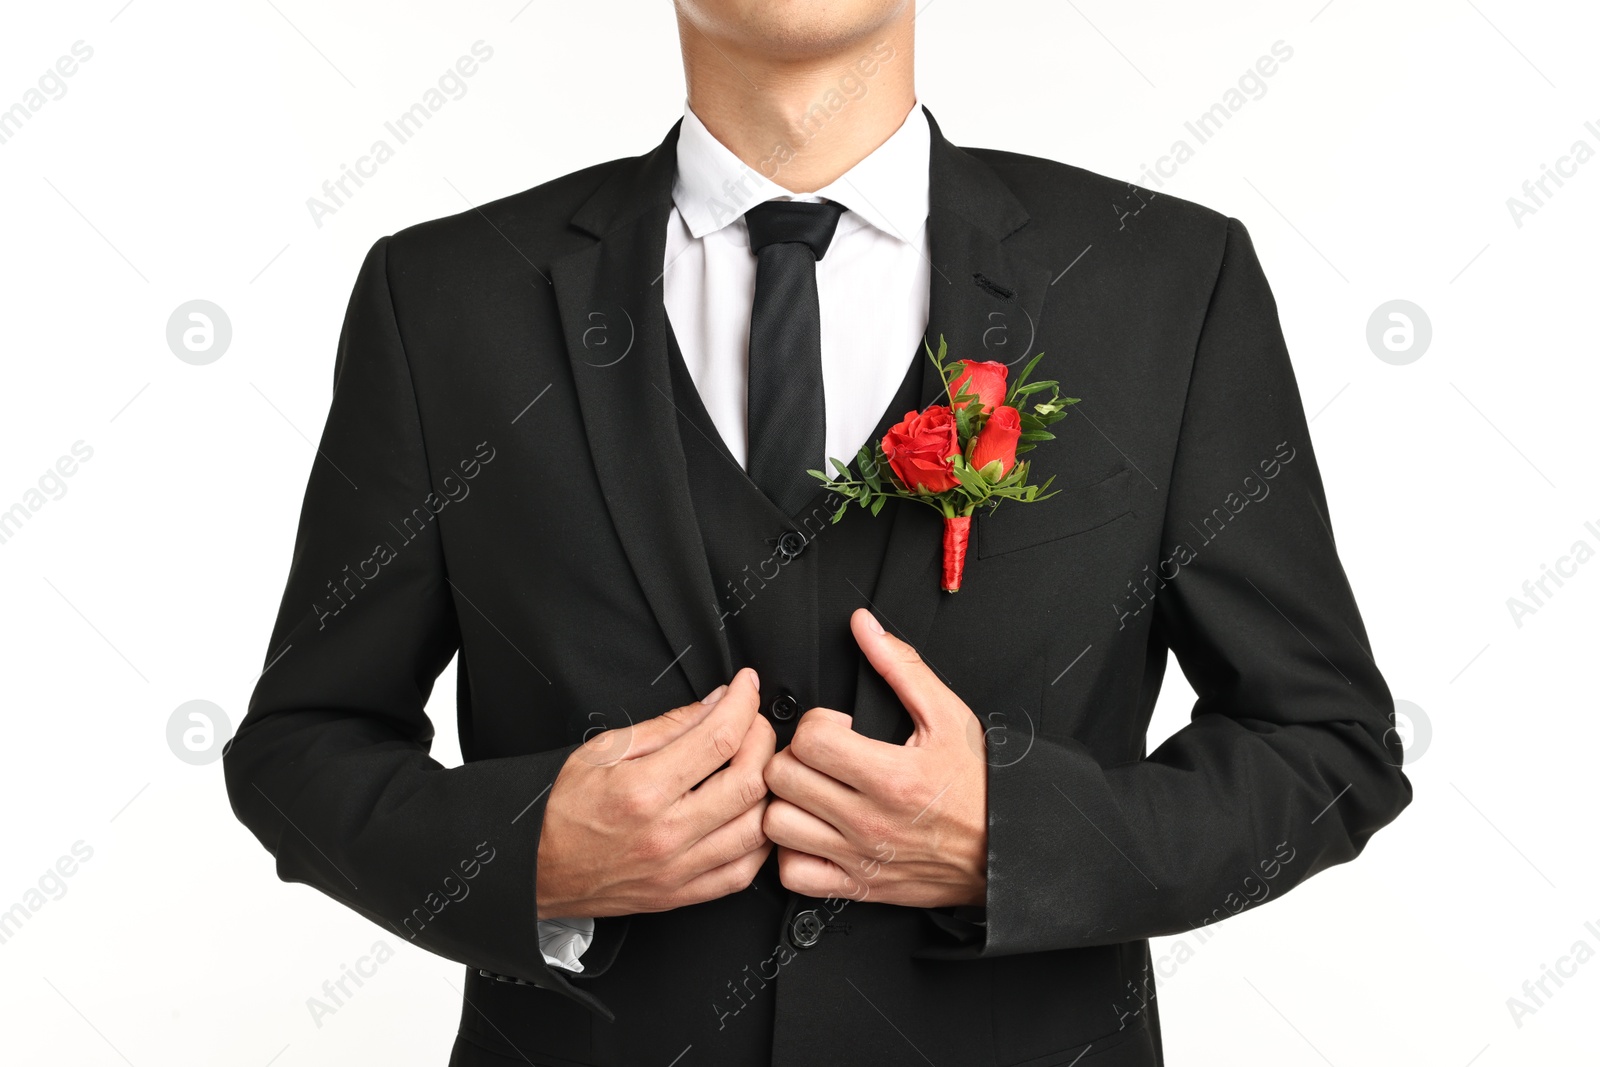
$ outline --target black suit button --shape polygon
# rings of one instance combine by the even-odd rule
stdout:
[[[795,946],[802,949],[812,947],[820,940],[824,924],[816,910],[806,910],[797,914],[791,922],[790,937]]]
[[[786,562],[795,559],[807,548],[807,539],[799,531],[790,530],[778,537],[777,545],[778,550]]]
[[[779,721],[786,722],[794,718],[799,709],[799,702],[793,695],[787,692],[783,692],[772,701],[770,708],[773,718]]]

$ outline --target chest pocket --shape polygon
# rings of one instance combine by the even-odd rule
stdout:
[[[1124,467],[1087,484],[1075,486],[1052,487],[1050,498],[1028,504],[1002,503],[994,513],[980,516],[974,524],[975,551],[979,558],[986,558],[1020,550],[1090,531],[1113,522],[1132,511],[1133,470]]]

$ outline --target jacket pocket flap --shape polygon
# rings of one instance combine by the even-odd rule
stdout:
[[[1002,503],[993,514],[983,515],[974,524],[977,557],[984,558],[1019,550],[1092,530],[1111,522],[1132,510],[1132,488],[1134,471],[1124,468],[1087,485],[1061,487],[1046,499],[1028,504]]]

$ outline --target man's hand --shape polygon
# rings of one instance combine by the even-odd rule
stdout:
[[[721,897],[748,887],[772,848],[761,828],[768,800],[763,770],[775,751],[775,733],[759,710],[759,681],[748,667],[703,700],[624,729],[604,731],[573,752],[558,775],[545,809],[537,860],[537,917],[596,917],[662,911]]]
[[[878,741],[853,732],[849,715],[827,709],[811,709],[799,720],[792,742],[766,765],[766,782],[776,796],[767,809],[763,830],[779,848],[779,873],[787,889],[815,897],[843,897],[919,907],[978,905],[985,903],[987,842],[986,762],[981,724],[965,703],[936,677],[911,646],[886,633],[869,612],[859,609],[851,619],[852,632],[869,661],[891,686],[913,719],[914,731],[903,747]]]

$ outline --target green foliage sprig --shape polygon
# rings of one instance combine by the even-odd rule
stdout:
[[[1041,484],[1029,484],[1030,464],[1019,458],[1010,471],[1002,474],[1003,464],[995,459],[980,470],[971,463],[977,439],[992,414],[963,383],[956,391],[953,382],[964,373],[962,361],[947,365],[947,344],[941,334],[937,352],[925,343],[927,354],[941,375],[947,404],[956,424],[959,451],[947,457],[958,486],[940,492],[908,487],[899,479],[885,457],[881,440],[859,450],[854,469],[837,458],[829,457],[837,472],[834,477],[814,469],[807,472],[844,498],[831,520],[838,523],[852,502],[877,516],[890,498],[913,499],[939,510],[944,517],[971,516],[981,507],[996,507],[1003,499],[1026,503],[1047,499],[1053,476]],[[1079,398],[1061,396],[1058,382],[1051,380],[1029,381],[1043,356],[1042,352],[1032,358],[1009,386],[1005,403],[1018,411],[1021,431],[1015,453],[1019,457],[1035,448],[1039,442],[1055,439],[1047,428],[1065,416],[1069,407],[1080,402]]]

